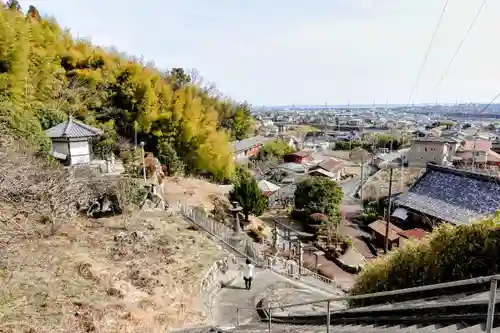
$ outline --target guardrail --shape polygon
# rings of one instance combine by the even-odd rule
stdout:
[[[239,326],[239,311],[245,309],[255,309],[267,311],[268,330],[271,331],[272,325],[272,310],[277,309],[284,309],[309,305],[316,304],[326,303],[326,332],[330,333],[330,319],[332,314],[339,311],[330,311],[331,303],[332,302],[355,300],[393,296],[449,288],[490,283],[486,326],[485,333],[492,333],[495,310],[497,287],[497,281],[500,280],[500,275],[491,275],[493,276],[480,277],[464,280],[410,288],[352,296],[341,296],[306,302],[281,305],[263,307],[258,305],[256,308],[236,308],[236,325]]]
[[[298,279],[306,276],[310,276],[317,280],[326,284],[333,289],[337,289],[337,283],[333,280],[323,276],[304,267],[300,267],[296,261],[283,258],[276,256],[270,258],[251,238],[244,233],[235,238],[234,231],[227,226],[208,217],[205,213],[190,206],[178,202],[170,206],[178,211],[182,215],[187,218],[207,232],[224,244],[252,261],[256,264],[261,267],[267,268],[279,274]]]

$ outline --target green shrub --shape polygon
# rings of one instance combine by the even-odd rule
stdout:
[[[343,253],[347,252],[348,249],[352,247],[353,243],[351,238],[347,237],[342,237],[340,244],[341,244],[342,253]]]
[[[261,243],[265,243],[264,242],[266,238],[266,235],[263,228],[260,226],[256,228],[252,228],[248,231],[248,235],[257,242]]]
[[[500,214],[493,218],[484,220],[473,224],[458,226],[444,225],[438,228],[426,239],[419,242],[408,242],[405,246],[371,262],[365,267],[351,290],[351,294],[355,295],[386,291],[454,281],[476,277],[498,274],[500,262]],[[382,302],[409,299],[427,295],[413,293],[409,295],[393,296],[387,299],[378,298],[352,301],[351,306],[358,306]],[[436,291],[429,293],[435,295]],[[457,289],[451,291],[456,293]]]

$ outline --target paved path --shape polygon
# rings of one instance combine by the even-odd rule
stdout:
[[[233,327],[236,323],[236,309],[243,307],[248,308],[239,311],[239,321],[240,325],[247,323],[258,318],[255,307],[257,302],[260,301],[259,297],[271,286],[279,282],[285,282],[297,285],[301,288],[310,290],[322,297],[331,297],[332,295],[320,290],[281,276],[269,270],[257,270],[254,280],[252,284],[252,289],[249,291],[244,288],[244,282],[242,277],[236,278],[233,283],[221,290],[215,298],[212,309],[213,319],[216,326],[221,327]],[[300,294],[295,302],[301,302]]]

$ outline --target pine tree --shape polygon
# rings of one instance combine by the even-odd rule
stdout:
[[[29,17],[37,20],[41,20],[41,18],[40,14],[38,10],[35,6],[31,5],[30,5],[27,13],[27,17]]]
[[[158,142],[158,158],[161,164],[165,166],[167,176],[172,176],[180,172],[184,172],[184,165],[177,154],[177,153],[170,143],[166,140]]]
[[[265,210],[267,206],[267,199],[262,194],[255,179],[252,177],[243,177],[238,181],[234,184],[234,188],[230,193],[230,200],[235,201],[239,203],[243,209],[242,211],[245,217],[245,221],[249,221],[248,220],[250,214],[258,216],[262,215]]]

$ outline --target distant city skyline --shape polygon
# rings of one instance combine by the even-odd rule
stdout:
[[[293,104],[271,105],[252,105],[257,108],[259,107],[282,108],[294,108],[292,107],[301,108],[305,108],[309,107],[314,108],[325,108],[325,106],[329,108],[347,108],[366,107],[370,107],[374,106],[374,104],[332,104],[329,103],[325,104]],[[406,104],[376,103],[375,102],[375,107],[404,107],[408,105]],[[460,105],[466,104],[471,105],[487,106],[490,103],[467,102],[457,103]],[[436,105],[436,101],[432,103],[414,103],[413,106],[429,106]],[[438,101],[437,105],[456,105],[456,103],[439,103]],[[489,106],[494,107],[499,107],[500,103],[493,103]],[[412,106],[411,102],[408,106]]]
[[[62,26],[71,29],[73,35],[90,38],[96,45],[113,46],[123,52],[153,61],[162,69],[177,67],[198,69],[202,76],[214,83],[223,93],[237,100],[246,100],[254,105],[307,104],[321,104],[328,100],[342,103],[363,104],[388,100],[398,104],[406,104],[443,6],[444,0],[315,0],[314,5],[295,0],[252,0],[219,0],[213,3],[202,0],[179,1],[167,0],[151,0],[143,6],[132,0],[71,0],[34,0],[21,2],[25,10],[32,3],[44,14],[53,15]],[[450,103],[472,101],[487,103],[500,91],[500,64],[495,40],[500,1],[488,1],[448,72],[447,67],[483,0],[450,1],[412,100],[416,103]],[[438,85],[440,78],[445,72],[444,80]]]

